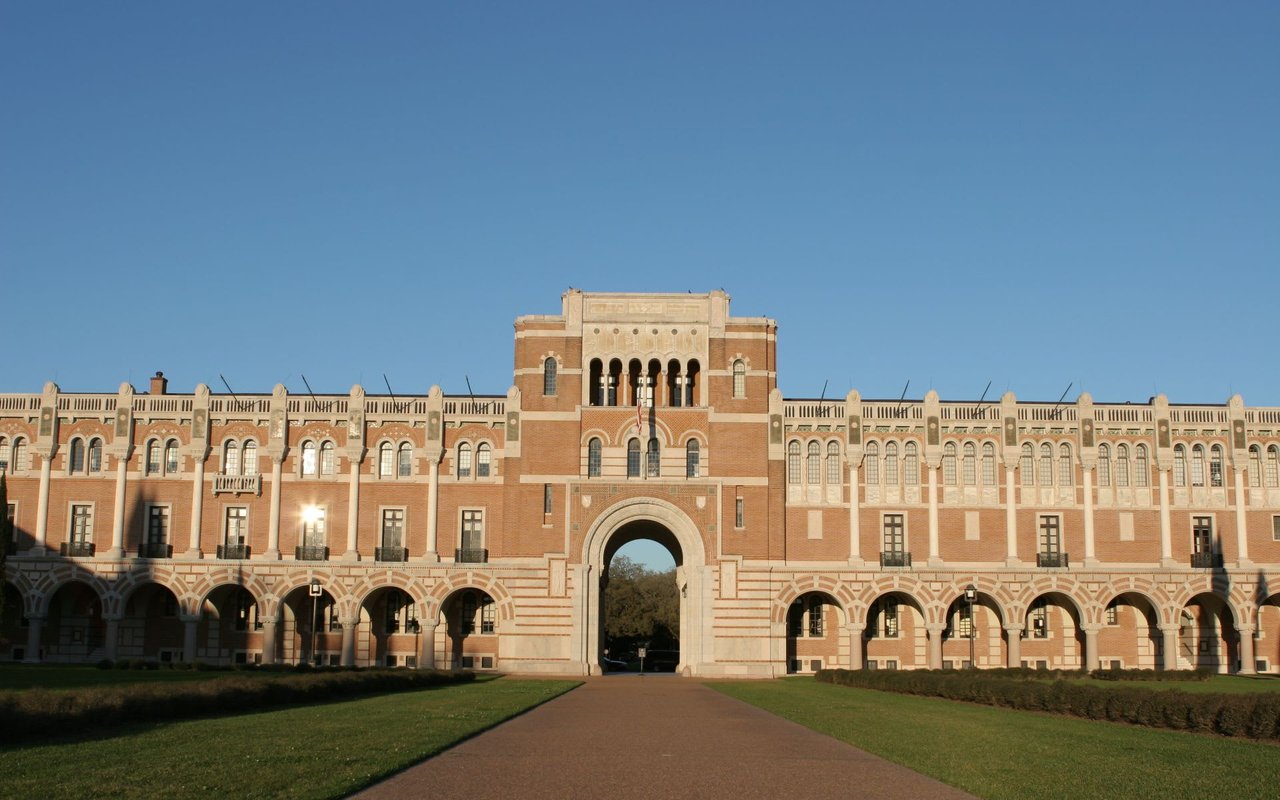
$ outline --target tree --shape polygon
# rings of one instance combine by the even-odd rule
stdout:
[[[608,580],[605,592],[605,632],[607,640],[628,645],[644,641],[655,647],[675,645],[679,639],[679,617],[680,599],[674,570],[654,572],[625,556],[614,557],[608,568]]]
[[[12,525],[8,515],[7,488],[6,476],[4,472],[0,472],[0,619],[4,618],[5,604],[5,595],[4,588],[6,564],[8,548],[13,536]]]

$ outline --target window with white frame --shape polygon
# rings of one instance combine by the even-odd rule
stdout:
[[[312,477],[318,475],[318,449],[315,441],[303,441],[301,449],[302,475],[306,477]]]
[[[884,463],[885,483],[891,486],[895,486],[899,484],[899,470],[898,455],[899,451],[897,442],[891,441],[885,445],[885,458]]]
[[[476,452],[476,458],[477,462],[476,471],[477,478],[487,478],[491,476],[492,458],[492,450],[490,444],[486,442],[481,442],[477,445]]]
[[[103,455],[103,441],[99,438],[95,437],[89,440],[86,467],[89,474],[99,473],[102,469]],[[175,463],[171,472],[176,472],[177,467]]]
[[[24,472],[29,469],[27,440],[23,437],[15,437],[11,452],[12,454],[9,464],[9,471],[16,473],[20,472]]]
[[[1040,453],[1040,465],[1039,484],[1045,486],[1053,486],[1053,478],[1054,456],[1052,445],[1046,442],[1041,444]]]
[[[79,438],[73,438],[70,443],[68,463],[68,470],[69,474],[79,474],[85,472],[85,443],[83,439]],[[158,448],[156,456],[158,463]]]
[[[806,482],[810,485],[818,485],[821,481],[821,448],[818,442],[810,440],[807,446],[806,471]]]
[[[948,442],[944,445],[942,463],[943,481],[944,485],[953,486],[957,484],[957,449],[954,442]]]
[[[787,468],[787,474],[788,484],[797,485],[801,483],[801,444],[797,441],[793,440],[788,445]]]
[[[259,472],[257,445],[254,440],[251,439],[244,441],[242,448],[241,473],[245,476],[256,476]]]
[[[1192,538],[1193,554],[1211,554],[1215,552],[1215,547],[1213,537],[1213,516],[1192,516]]]
[[[1134,477],[1136,486],[1146,488],[1149,484],[1149,466],[1148,451],[1145,444],[1138,444],[1135,451],[1135,468]]]
[[[1210,486],[1215,487],[1222,487],[1224,479],[1224,470],[1223,449],[1219,444],[1214,444],[1210,450],[1209,472]]]
[[[462,478],[466,478],[471,476],[472,468],[472,456],[473,456],[471,444],[467,442],[463,442],[458,445],[457,460],[457,477]]]
[[[1186,451],[1184,445],[1179,444],[1174,447],[1174,464],[1173,469],[1174,485],[1177,487],[1185,487],[1187,483]]]
[[[302,534],[303,546],[307,548],[324,548],[327,544],[327,509],[320,507],[313,507],[305,510],[303,516]]]
[[[1105,621],[1107,625],[1112,626],[1118,625],[1118,605],[1114,602],[1107,606],[1105,610],[1106,617]]]
[[[326,476],[333,476],[336,472],[336,449],[333,442],[326,440],[320,444],[320,461],[319,470],[321,475]]]
[[[1047,610],[1046,605],[1043,599],[1038,599],[1033,602],[1030,610],[1028,616],[1029,627],[1032,632],[1032,638],[1037,638],[1041,639],[1048,638]]]
[[[687,442],[686,449],[686,477],[691,478],[696,478],[700,476],[700,446],[698,441],[692,439]]]
[[[1248,474],[1249,472],[1249,486],[1252,488],[1261,488],[1262,464],[1261,448],[1256,444],[1250,446],[1248,451],[1249,463]]]
[[[223,474],[229,476],[238,476],[240,473],[240,457],[241,453],[239,443],[233,440],[225,443],[223,451]]]
[[[179,470],[179,442],[175,439],[170,439],[165,442],[164,455],[164,469],[166,475],[176,475]],[[90,450],[91,462],[91,472],[100,469],[101,455],[101,441],[95,440],[97,452],[96,460],[94,456],[94,447],[93,443]],[[92,465],[95,460],[98,464],[98,468],[93,468]]]
[[[953,628],[956,637],[965,639],[972,638],[974,634],[974,629],[972,609],[972,605],[967,602],[962,602],[955,605],[956,613]]]
[[[384,441],[379,445],[378,466],[378,473],[380,478],[392,478],[395,474],[395,464],[394,447],[391,442]]]
[[[601,439],[597,437],[593,437],[588,444],[588,456],[587,473],[588,477],[598,477],[601,475],[602,453],[602,444]]]
[[[1129,450],[1126,444],[1120,443],[1116,449],[1116,483],[1117,487],[1128,487],[1130,480],[1130,473]]]
[[[1100,487],[1107,487],[1111,485],[1111,474],[1112,470],[1111,449],[1108,444],[1103,443],[1098,446],[1097,469],[1097,482]]]
[[[877,442],[869,442],[866,447],[864,458],[865,484],[870,485],[878,485],[880,482],[880,457],[879,446]]]
[[[627,477],[639,478],[641,473],[640,468],[641,461],[640,452],[640,444],[638,439],[632,438],[627,442]]]
[[[739,359],[733,362],[732,369],[732,390],[734,399],[745,398],[746,381],[745,383],[746,369],[745,364],[743,360]]]
[[[0,473],[8,471],[10,465],[11,455],[11,446],[9,441],[5,436],[0,436]]]
[[[914,486],[919,484],[919,468],[918,447],[916,441],[907,441],[904,446],[903,466],[904,480],[905,484],[909,486]]]
[[[411,444],[407,442],[402,442],[397,449],[397,477],[410,477],[412,473],[412,464],[413,448]]]
[[[1073,480],[1074,470],[1072,460],[1071,448],[1068,444],[1063,443],[1059,445],[1059,485],[1065,487],[1073,485]]]
[[[554,357],[548,357],[544,360],[543,369],[543,396],[553,396],[557,394],[557,363]]]
[[[882,516],[883,536],[883,543],[885,552],[894,555],[902,555],[905,551],[905,515],[900,513],[887,513]]]
[[[72,545],[83,548],[93,542],[93,506],[89,504],[72,504],[71,509],[71,522],[69,539]]]
[[[886,638],[898,638],[900,633],[900,623],[899,604],[897,599],[891,596],[881,597],[877,602],[882,610],[880,615],[881,621],[882,635]]]
[[[1034,471],[1034,447],[1029,443],[1024,443],[1021,452],[1020,468],[1019,469],[1022,487],[1033,486],[1035,482]]]
[[[745,528],[744,516],[745,518],[744,507],[744,498],[740,496],[735,498],[735,528],[740,529]],[[1280,540],[1280,535],[1276,537]]]
[[[965,442],[963,449],[963,458],[962,477],[964,485],[968,486],[972,486],[976,484],[976,446],[971,442]]]
[[[248,516],[248,508],[243,506],[229,506],[225,508],[224,535],[224,543],[227,547],[236,548],[246,546],[249,541]]]
[[[1056,514],[1041,514],[1039,518],[1039,535],[1040,553],[1051,556],[1058,556],[1061,552],[1061,517]]]
[[[1192,486],[1197,487],[1201,487],[1205,485],[1205,456],[1203,444],[1195,444],[1192,448],[1192,459],[1191,470]]]
[[[828,443],[827,448],[827,456],[826,481],[828,485],[835,486],[840,486],[843,482],[841,473],[840,456],[840,448],[837,442],[833,441]]]
[[[1265,472],[1265,485],[1269,488],[1274,488],[1280,485],[1280,447],[1273,444],[1267,448],[1267,456]]]
[[[483,510],[477,509],[463,509],[461,517],[461,537],[462,549],[468,553],[477,554],[484,549],[484,519]]]
[[[996,462],[994,444],[987,442],[983,444],[982,466],[983,476],[983,484],[987,486],[991,486],[995,485]]]
[[[649,439],[646,455],[647,475],[650,477],[660,477],[660,447],[658,439],[655,437]]]
[[[396,549],[404,547],[405,508],[383,508],[382,513],[381,540],[381,547],[385,549]]]

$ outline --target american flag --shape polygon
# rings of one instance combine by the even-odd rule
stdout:
[[[643,388],[638,386],[636,389],[636,424],[637,436],[643,432],[642,407]]]

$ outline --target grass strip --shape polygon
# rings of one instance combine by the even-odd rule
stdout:
[[[1148,729],[825,684],[809,679],[709,683],[711,688],[989,800],[1079,800],[1083,798],[1120,798],[1168,800],[1275,798],[1280,749],[1273,744]]]
[[[99,686],[141,683],[185,683],[212,680],[233,674],[231,670],[173,669],[105,669],[94,666],[82,665],[1,663],[0,668],[0,691],[16,691],[32,689],[63,690]],[[234,674],[272,674],[264,670],[242,670]]]
[[[0,747],[0,797],[80,798],[225,797],[250,798],[337,798],[352,793],[577,686],[578,682],[503,678],[268,712],[161,724],[129,726],[108,739],[69,739],[32,745]]]

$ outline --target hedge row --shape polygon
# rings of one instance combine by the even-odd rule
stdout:
[[[242,675],[219,678],[197,683],[120,685],[63,691],[36,689],[0,693],[0,742],[16,742],[38,737],[95,729],[127,723],[167,721],[206,715],[254,711],[275,706],[312,703],[366,694],[405,691],[474,680],[474,674],[420,670],[348,670],[267,677]]]
[[[1025,680],[1036,680],[1043,681],[1076,679],[1088,676],[1101,680],[1124,681],[1189,681],[1200,682],[1208,680],[1215,673],[1210,669],[1184,670],[1097,669],[1093,671],[1056,669],[1050,670],[1021,667],[1019,668],[1004,668],[982,669],[983,675]],[[960,674],[968,674],[964,670]]]
[[[1266,739],[1280,739],[1280,692],[1266,692],[1255,694],[1188,693],[1173,689],[1157,691],[1149,688],[1122,686],[1097,686],[1064,681],[1036,681],[978,671],[853,671],[840,669],[819,671],[817,680],[838,685],[944,698],[1023,710],[1038,711],[1154,727]]]

